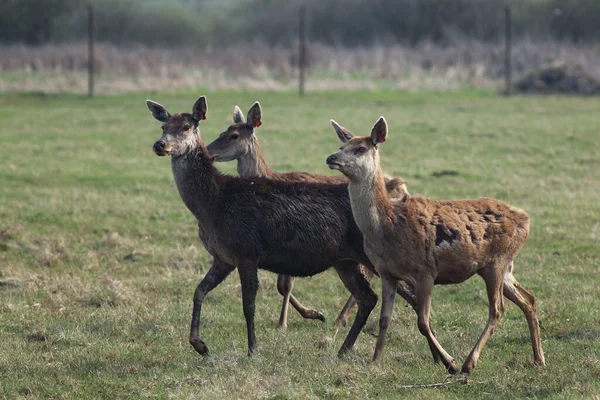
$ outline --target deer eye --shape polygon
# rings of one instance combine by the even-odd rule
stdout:
[[[239,138],[239,134],[233,134],[229,136],[230,140],[237,140]]]
[[[359,147],[355,152],[355,154],[360,154],[364,153],[367,149],[364,147]]]
[[[183,128],[184,131],[188,131],[190,129],[190,125],[184,125]]]

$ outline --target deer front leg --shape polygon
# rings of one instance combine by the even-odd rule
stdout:
[[[235,268],[215,258],[209,271],[197,286],[194,294],[192,318],[189,341],[192,346],[200,355],[208,355],[208,348],[200,338],[199,333],[200,319],[202,304],[206,295],[223,281]]]
[[[441,346],[434,335],[430,327],[430,317],[432,293],[434,281],[429,277],[422,277],[417,282],[416,293],[418,325],[418,328],[421,334],[425,336],[431,348],[435,349],[446,369],[449,373],[454,374],[458,372],[455,361]]]
[[[255,301],[259,284],[257,270],[256,266],[250,264],[238,265],[238,271],[240,278],[242,290],[242,294],[243,310],[246,321],[248,340],[248,356],[252,355],[255,351],[256,347],[256,341],[254,329]]]
[[[377,297],[370,284],[361,271],[358,263],[348,261],[339,264],[335,266],[336,271],[346,287],[351,293],[358,303],[358,311],[353,324],[343,344],[338,353],[338,356],[343,356],[346,352],[352,348],[359,334],[367,321],[370,314],[377,302]]]
[[[396,280],[388,279],[382,279],[382,303],[379,324],[379,335],[376,344],[373,361],[378,361],[381,357],[386,334],[392,314],[393,310],[395,297],[398,284]]]
[[[346,325],[352,309],[357,303],[353,296],[351,295],[342,309],[336,319],[336,324],[339,328]],[[374,275],[367,267],[361,265],[361,269],[366,279],[370,282]]]
[[[397,289],[397,293],[412,307],[414,311],[418,314],[418,308],[417,301],[414,289],[406,282],[401,280],[402,281],[398,281]],[[442,361],[438,352],[436,348],[432,343],[428,341],[429,347],[433,357],[434,363],[439,363]],[[435,331],[431,330],[433,336],[435,337]]]

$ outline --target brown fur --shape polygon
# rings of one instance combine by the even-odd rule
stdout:
[[[391,201],[386,194],[382,173],[379,164],[378,145],[387,139],[387,125],[382,117],[375,125],[370,137],[353,138],[338,152],[328,158],[329,167],[340,170],[350,178],[349,191],[354,217],[364,237],[365,250],[383,281],[383,289],[380,328],[374,359],[381,357],[385,335],[392,313],[396,285],[399,280],[407,281],[414,287],[417,300],[419,330],[437,351],[449,372],[458,372],[455,363],[433,335],[429,325],[431,295],[434,284],[460,283],[478,273],[485,281],[490,302],[488,322],[480,338],[462,367],[462,372],[469,372],[475,367],[482,349],[504,311],[502,293],[522,309],[528,321],[534,353],[534,361],[542,366],[545,362],[540,340],[534,297],[516,281],[512,273],[514,259],[528,237],[530,220],[524,211],[497,200],[486,198],[471,200],[438,201],[422,197],[413,197],[403,202]]]

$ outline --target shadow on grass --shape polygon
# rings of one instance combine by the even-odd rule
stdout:
[[[446,176],[458,176],[459,174],[459,172],[454,170],[442,170],[438,171],[435,171],[431,173],[431,176],[438,178]]]
[[[600,339],[600,330],[574,330],[572,331],[564,332],[554,335],[554,339],[555,338],[562,341],[569,341],[581,339],[593,339],[595,340]]]

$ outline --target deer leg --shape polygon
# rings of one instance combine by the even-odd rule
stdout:
[[[343,356],[347,351],[351,350],[359,334],[366,323],[370,314],[377,302],[377,297],[370,284],[361,271],[359,264],[349,261],[338,264],[334,267],[346,287],[351,293],[358,303],[358,311],[351,328],[347,336],[338,353],[339,357]]]
[[[396,292],[398,285],[398,280],[382,279],[382,303],[379,324],[379,333],[374,354],[373,361],[378,361],[381,357],[386,334],[392,314]]]
[[[291,295],[289,300],[292,305],[299,313],[304,319],[317,319],[323,322],[325,321],[325,317],[322,312],[318,311],[314,309],[308,308],[303,305],[296,299],[294,295]]]
[[[208,348],[200,338],[199,333],[200,319],[202,304],[206,295],[223,281],[235,268],[235,267],[222,262],[216,258],[213,258],[213,263],[209,271],[197,286],[194,293],[192,317],[189,341],[192,346],[199,354],[204,355],[208,354]]]
[[[416,291],[418,325],[418,328],[421,334],[425,336],[428,341],[430,348],[436,349],[435,350],[448,372],[452,374],[458,372],[454,359],[444,350],[434,335],[430,327],[430,318],[431,302],[433,286],[433,279],[430,277],[420,278],[417,284]]]
[[[242,296],[243,310],[246,321],[248,340],[248,356],[252,355],[255,351],[256,347],[256,341],[254,329],[255,302],[259,283],[257,269],[254,265],[247,264],[238,266],[238,272],[240,277],[242,292]]]
[[[277,287],[279,292],[283,297],[282,307],[279,320],[279,328],[283,329],[287,329],[287,323],[289,304],[290,299],[294,281],[292,277],[287,275],[279,275],[277,281]]]
[[[336,325],[339,327],[345,326],[347,324],[349,316],[351,311],[356,305],[356,301],[352,295],[351,295],[342,309],[336,319]],[[361,270],[363,273],[366,279],[370,282],[374,275],[367,267],[361,266]]]
[[[322,312],[307,307],[302,304],[291,294],[294,282],[294,278],[286,275],[279,275],[277,283],[278,292],[284,297],[279,323],[279,327],[285,329],[287,326],[287,312],[289,307],[288,304],[292,304],[292,305],[304,319],[317,319],[321,321],[325,321],[325,318]]]
[[[502,292],[503,284],[502,280],[503,276],[499,276],[499,269],[492,267],[488,267],[481,272],[481,275],[485,281],[489,302],[489,314],[488,321],[474,348],[470,353],[462,367],[461,372],[466,373],[470,373],[475,367],[479,358],[482,349],[489,338],[492,334],[496,325],[501,318],[504,311]]]
[[[352,309],[357,303],[355,299],[351,294],[346,303],[343,307],[335,322],[338,327],[341,327],[346,325]]]
[[[545,365],[545,360],[541,344],[539,326],[536,310],[536,301],[534,296],[518,282],[516,280],[510,271],[505,274],[503,289],[504,296],[518,306],[525,315],[529,327],[534,356],[534,363],[538,365]]]
[[[397,292],[413,309],[417,314],[418,312],[417,299],[414,290],[407,282],[400,280],[397,285]],[[441,359],[435,347],[432,343],[428,341],[428,344],[433,357],[434,363],[440,363]],[[435,337],[435,331],[431,330],[433,336]]]

